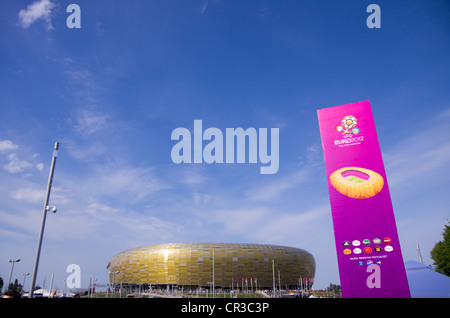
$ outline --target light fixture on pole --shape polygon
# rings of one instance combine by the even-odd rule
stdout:
[[[13,260],[9,259],[8,261],[12,263],[12,266],[10,275],[8,284],[6,289],[8,292],[11,281],[13,271],[14,267],[14,265],[16,262],[20,262],[20,259],[17,259]]]
[[[54,150],[51,165],[47,188],[44,206],[43,211],[41,226],[38,242],[35,262],[30,288],[29,294],[29,298],[34,298],[34,289],[36,280],[41,249],[43,236],[47,211],[51,210],[55,213],[57,208],[53,206],[51,207],[48,205],[53,178],[53,176],[59,145],[57,141],[54,146]]]

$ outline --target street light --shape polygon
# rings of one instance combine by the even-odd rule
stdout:
[[[112,283],[112,287],[111,298],[115,297],[114,296],[114,292],[116,291],[116,282],[115,284],[116,280],[115,275],[121,272],[119,271],[112,271],[114,272],[109,272],[110,274],[112,273],[113,275]]]
[[[8,292],[10,284],[11,283],[11,279],[14,267],[14,265],[16,262],[20,262],[20,259],[17,259],[13,260],[9,259],[9,262],[12,262],[12,267],[10,275],[8,284],[6,289]]]
[[[30,275],[30,273],[24,273],[22,274],[24,278],[23,279],[22,290],[22,294],[24,292],[25,280],[26,276]]]
[[[173,291],[174,286],[173,288],[174,281],[178,281],[177,280],[176,276],[175,278],[168,278],[168,281],[171,281],[172,289],[172,296],[174,296],[174,289]]]
[[[45,200],[43,211],[41,226],[38,242],[36,255],[33,273],[31,281],[30,289],[29,294],[29,298],[34,298],[34,290],[36,279],[37,274],[40,255],[44,230],[47,211],[52,210],[53,213],[56,213],[56,207],[53,206],[51,207],[48,205],[53,178],[53,175],[59,146],[59,142],[55,142],[50,171],[47,187],[46,195]]]

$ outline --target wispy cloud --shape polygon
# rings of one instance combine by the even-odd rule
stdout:
[[[57,60],[61,66],[70,86],[70,90],[69,94],[73,96],[71,100],[73,109],[70,114],[68,121],[72,128],[75,132],[86,136],[103,130],[110,127],[111,115],[107,114],[103,106],[105,103],[104,97],[99,95],[105,88],[104,81],[99,77],[98,73],[92,72],[85,66],[78,63],[69,57]]]
[[[220,3],[222,1],[218,0],[204,0],[198,8],[199,12],[202,14],[206,12],[207,8],[211,5],[215,5]]]
[[[29,188],[21,188],[14,190],[11,192],[11,196],[16,200],[20,201],[24,201],[32,203],[37,203],[44,202],[45,192],[43,189],[37,190],[39,189]]]
[[[88,213],[93,214],[103,214],[110,215],[117,214],[120,209],[115,207],[112,207],[102,203],[97,202],[93,202],[89,204],[86,210]]]
[[[8,162],[2,166],[5,170],[11,173],[19,173],[33,167],[42,172],[44,165],[43,163],[36,163],[36,158],[40,155],[36,154],[31,155],[30,160],[24,160],[20,159],[17,153],[11,151],[16,150],[20,147],[9,140],[0,141],[0,153],[6,153],[8,154],[6,158]]]
[[[5,141],[0,141],[0,152],[12,150],[14,150],[18,148],[19,147],[12,142],[13,141],[7,140],[3,140]]]
[[[167,185],[155,176],[151,168],[127,167],[113,167],[99,168],[100,173],[98,177],[91,181],[93,185],[100,184],[102,187],[101,193],[104,195],[113,196],[121,195],[127,200],[131,200],[131,202],[135,202],[143,200],[153,193],[159,190],[165,189]]]
[[[231,207],[223,209],[209,209],[204,211],[196,212],[196,221],[195,226],[200,231],[208,231],[213,228],[214,233],[209,234],[219,238],[227,238],[240,237],[250,241],[261,242],[285,244],[291,244],[299,239],[299,233],[310,233],[312,228],[319,231],[323,228],[324,224],[328,225],[327,219],[329,216],[329,206],[326,204],[322,204],[304,210],[292,212],[280,210],[262,205],[254,206],[249,205],[236,208]]]
[[[75,116],[75,120],[76,122],[74,126],[74,131],[84,134],[91,134],[100,130],[105,129],[108,125],[108,121],[107,123],[108,116],[103,114],[102,113],[87,109],[78,109]]]
[[[67,151],[70,156],[78,160],[89,162],[96,162],[100,157],[105,156],[110,150],[106,144],[97,140],[89,142],[89,144],[85,143],[78,143],[73,140],[69,139],[64,142],[64,147]]]
[[[420,188],[431,182],[435,183],[441,181],[445,181],[449,171],[450,161],[450,141],[448,137],[450,134],[450,128],[448,124],[450,117],[450,113],[448,110],[440,115],[438,119],[433,120],[434,124],[429,129],[423,130],[417,133],[395,145],[392,149],[383,154],[384,159],[388,176],[389,186],[400,189],[416,185]]]
[[[304,169],[292,174],[273,181],[247,191],[247,197],[250,201],[267,202],[279,199],[285,191],[296,187],[303,182],[306,182],[308,179],[308,170]]]
[[[181,182],[188,185],[198,185],[205,184],[208,180],[208,179],[199,169],[193,168],[191,169],[186,169],[180,180],[180,182]]]
[[[312,226],[321,226],[319,221],[322,221],[329,216],[329,205],[319,205],[308,210],[295,213],[279,213],[281,212],[272,213],[267,219],[262,226],[260,226],[254,231],[253,236],[259,241],[276,242],[295,241],[299,233],[305,233],[310,232]]]
[[[34,204],[39,203],[43,203],[45,196],[45,189],[41,187],[42,188],[37,188],[37,185],[32,184],[28,184],[27,183],[28,187],[23,186],[15,189],[11,191],[11,197],[18,201],[26,202]],[[65,195],[60,187],[53,187],[51,197],[51,201],[60,204],[65,204],[70,201],[66,195]]]
[[[51,21],[51,12],[55,5],[51,1],[47,0],[40,0],[42,1],[35,2],[27,6],[27,10],[20,10],[19,15],[18,13],[19,18],[20,26],[25,29],[38,20],[42,20],[46,22],[47,30],[52,30],[53,28]]]
[[[11,173],[18,173],[24,171],[24,170],[33,166],[34,165],[29,162],[24,160],[20,160],[17,154],[13,153],[12,153],[8,156],[9,162],[2,167],[7,171]]]
[[[213,197],[211,194],[207,194],[195,192],[192,194],[194,202],[197,205],[203,204],[207,204],[210,202]]]
[[[229,235],[241,235],[247,233],[250,229],[254,229],[258,227],[262,221],[267,220],[267,216],[270,212],[269,208],[262,206],[247,207],[220,209],[204,212],[196,213],[204,222],[210,222],[216,225],[221,225],[221,230]]]
[[[206,2],[202,3],[202,4],[199,9],[202,14],[206,11],[208,4],[209,3]]]

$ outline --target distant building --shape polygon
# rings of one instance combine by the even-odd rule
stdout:
[[[247,288],[272,289],[275,281],[276,288],[282,287],[291,289],[312,284],[315,274],[315,260],[312,254],[302,249],[290,247],[273,245],[225,243],[170,243],[161,245],[147,246],[130,249],[119,253],[113,257],[107,266],[109,274],[110,283],[115,285],[122,284],[132,285],[143,284],[150,284],[156,288],[173,284],[187,288],[212,287],[226,289]]]

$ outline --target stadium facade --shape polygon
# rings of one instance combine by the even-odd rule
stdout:
[[[160,245],[146,246],[127,250],[114,255],[107,266],[110,281],[112,285],[123,284],[131,285],[146,284],[164,287],[168,285],[184,286],[185,288],[210,287],[227,289],[244,287],[271,289],[274,285],[292,289],[307,281],[311,284],[315,275],[315,260],[312,254],[302,249],[284,246],[256,244],[218,243],[169,243]]]

